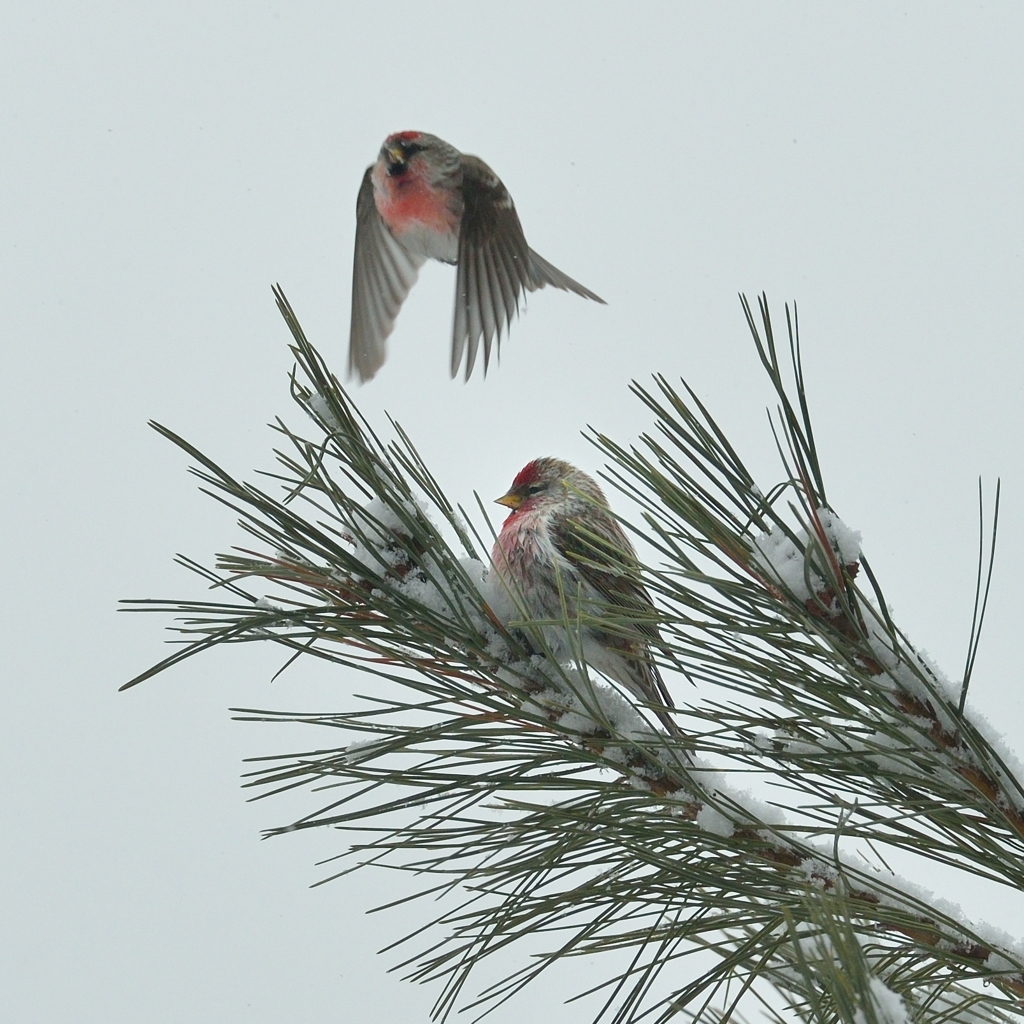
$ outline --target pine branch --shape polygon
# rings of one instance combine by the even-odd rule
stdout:
[[[744,299],[744,309],[778,404],[772,432],[783,466],[782,483],[762,493],[722,430],[689,387],[632,388],[656,418],[656,431],[630,450],[595,432],[591,437],[611,461],[607,478],[638,505],[643,526],[630,528],[660,557],[642,579],[659,604],[663,668],[701,683],[704,700],[679,712],[683,736],[667,735],[633,699],[590,675],[581,659],[562,665],[535,639],[541,631],[498,622],[490,609],[482,530],[447,499],[397,423],[390,443],[375,435],[304,335],[282,292],[278,304],[294,336],[291,395],[318,428],[314,439],[275,424],[283,443],[272,478],[283,497],[236,479],[167,428],[157,429],[193,458],[203,490],[236,512],[256,546],[220,555],[216,571],[181,560],[225,596],[217,601],[140,601],[132,607],[178,616],[182,648],[125,686],[221,643],[275,642],[292,658],[308,654],[393,683],[349,710],[323,716],[241,709],[246,720],[303,722],[367,739],[263,760],[247,782],[266,795],[305,785],[331,786],[332,801],[274,833],[330,825],[355,837],[335,877],[370,862],[410,872],[453,899],[403,964],[413,979],[441,984],[435,1012],[494,1009],[563,957],[630,950],[633,962],[602,985],[607,1020],[666,1019],[698,1004],[772,985],[798,1014],[835,1019],[854,1006],[819,957],[812,962],[793,939],[815,928],[860,971],[853,993],[866,1020],[876,1011],[870,978],[884,977],[921,1019],[1004,1020],[1024,998],[1024,957],[1009,941],[993,941],[894,875],[889,882],[853,853],[858,844],[897,848],[1019,888],[1024,880],[1024,789],[1008,759],[958,705],[959,695],[896,628],[857,539],[828,504],[805,393],[796,319],[787,312],[791,381],[780,362],[765,299],[760,300],[761,331]],[[522,939],[551,942],[527,967],[473,998],[463,994],[473,967]],[[729,771],[760,772],[788,793],[786,816],[726,784]],[[717,965],[683,985],[680,958],[710,949]],[[810,977],[831,994],[812,998]],[[592,622],[561,623],[569,635]]]

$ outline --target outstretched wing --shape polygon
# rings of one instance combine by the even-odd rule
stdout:
[[[498,177],[484,162],[473,156],[464,155],[462,190],[464,205],[460,227],[455,304],[451,356],[451,375],[456,376],[465,353],[466,359],[465,377],[468,381],[474,367],[479,347],[483,342],[484,373],[488,368],[492,343],[500,343],[502,331],[507,331],[513,316],[518,312],[520,295],[549,284],[603,303],[599,297],[574,281],[531,250],[527,243],[510,194]]]
[[[387,338],[392,331],[399,309],[416,279],[425,257],[412,255],[394,238],[377,211],[374,200],[370,166],[365,173],[357,200],[355,249],[354,256],[349,359],[349,372],[357,374],[361,382],[371,379],[385,362]]]

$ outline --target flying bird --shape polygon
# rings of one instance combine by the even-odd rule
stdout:
[[[512,198],[496,174],[480,158],[462,153],[434,135],[408,130],[387,137],[374,164],[367,169],[358,196],[353,278],[349,368],[363,383],[373,377],[386,359],[386,342],[402,304],[427,258],[458,265],[451,353],[451,376],[456,376],[465,353],[465,378],[471,375],[481,340],[485,374],[494,338],[500,339],[518,310],[521,293],[550,285],[604,304],[601,298],[550,264],[528,246]]]
[[[650,653],[651,646],[661,644],[655,607],[640,579],[635,551],[610,511],[605,495],[594,479],[568,463],[551,457],[532,460],[517,474],[509,490],[496,501],[510,509],[492,551],[493,567],[504,587],[495,591],[508,599],[492,608],[502,622],[516,619],[570,621],[582,616],[582,657],[593,668],[621,684],[653,709],[670,733],[679,735],[679,728],[667,712],[675,707]],[[563,626],[543,626],[544,641],[559,661],[573,657],[573,648]]]

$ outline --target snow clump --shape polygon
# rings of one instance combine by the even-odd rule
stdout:
[[[808,567],[805,553],[808,545],[808,531],[802,528],[791,534],[777,523],[772,529],[753,538],[755,559],[768,574],[801,601],[807,601],[825,589],[823,580]],[[858,562],[861,552],[861,534],[851,529],[830,509],[821,507],[816,514],[833,551],[845,566]]]

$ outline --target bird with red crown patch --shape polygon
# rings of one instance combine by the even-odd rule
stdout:
[[[456,376],[465,355],[465,379],[471,376],[481,342],[485,374],[493,344],[510,325],[523,293],[550,285],[601,303],[601,298],[550,264],[528,246],[512,198],[496,174],[481,159],[461,152],[437,137],[423,132],[403,131],[387,137],[374,164],[367,169],[358,195],[349,356],[349,370],[365,382],[373,377],[385,361],[386,345],[399,311],[427,258],[458,265],[451,349],[451,376]]]
[[[515,478],[511,487],[497,502],[511,509],[493,548],[492,563],[501,585],[492,590],[495,614],[504,622],[516,620],[571,622],[582,616],[582,654],[593,669],[616,681],[651,707],[670,733],[679,734],[679,728],[667,712],[675,707],[651,655],[650,647],[661,643],[655,607],[640,579],[636,553],[614,517],[596,480],[564,461],[542,457],[527,464]],[[559,661],[571,659],[574,650],[563,626],[541,626],[544,642]]]

